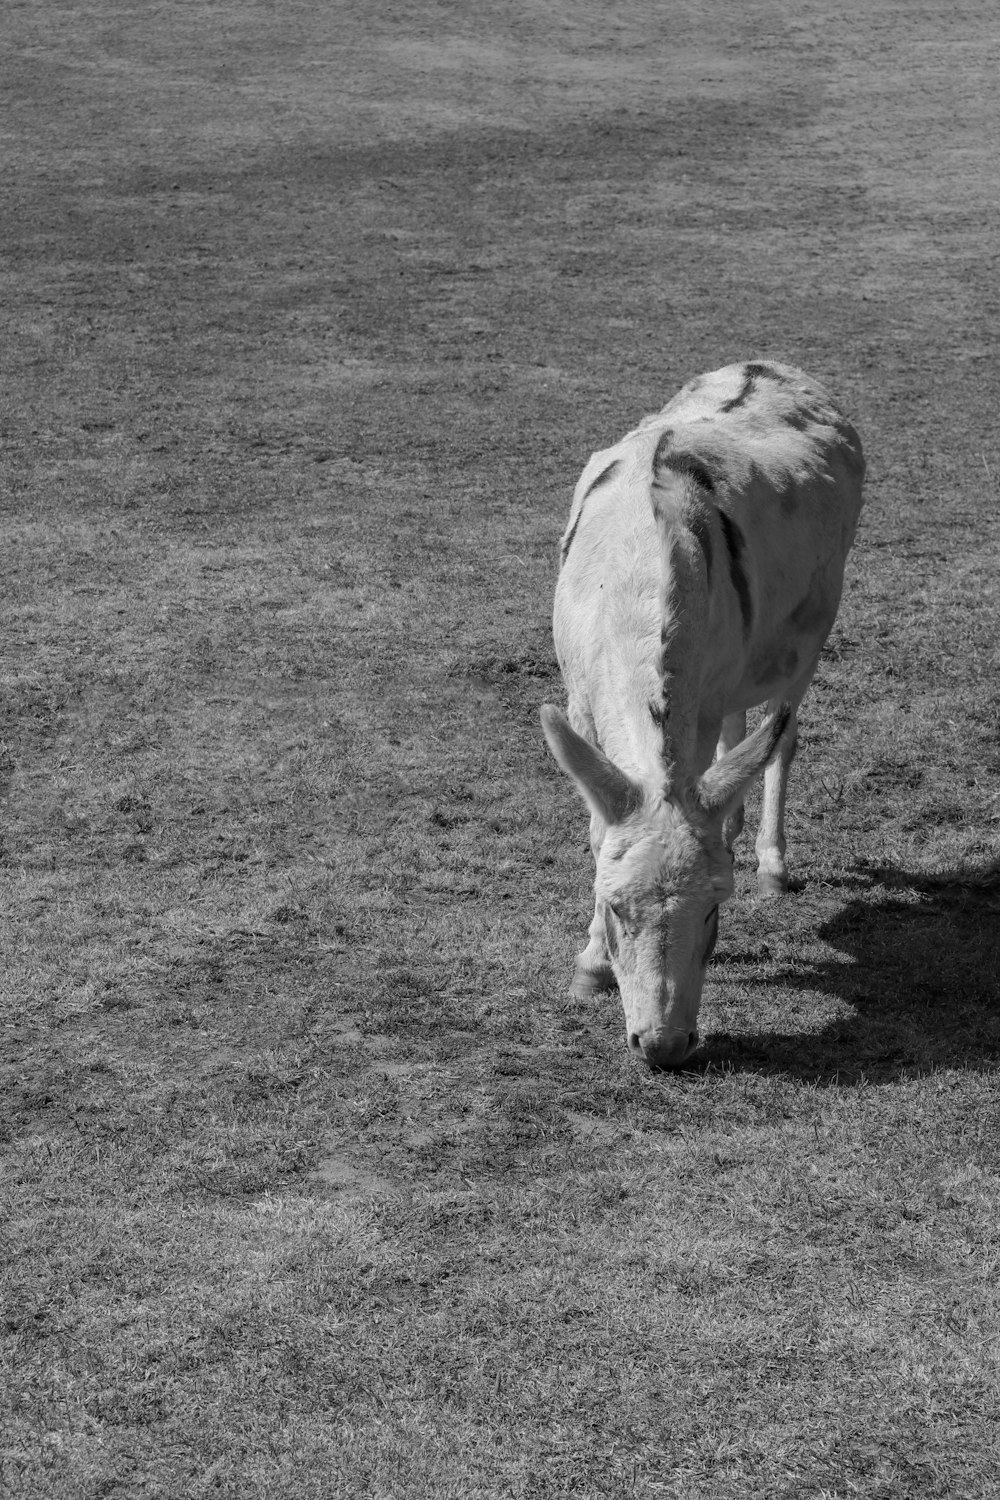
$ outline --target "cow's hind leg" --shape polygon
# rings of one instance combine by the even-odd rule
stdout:
[[[716,759],[720,758],[744,739],[746,735],[746,712],[738,712],[727,716],[724,720],[716,752]],[[729,852],[733,853],[735,843],[743,831],[745,818],[743,802],[726,818],[723,829],[724,842]]]
[[[797,709],[817,667],[818,657],[795,683],[791,690],[770,700],[767,705],[767,715],[775,714],[784,702],[791,705],[791,714],[771,760],[765,768],[760,823],[755,846],[758,863],[758,894],[765,898],[783,896],[789,889],[784,819],[788,774],[797,746]]]
[[[587,945],[576,959],[571,994],[578,999],[585,999],[597,993],[616,989],[617,985],[607,948],[604,908],[604,903],[595,898],[595,912],[589,927]],[[568,705],[568,716],[573,727],[593,744],[598,744],[595,727],[590,714],[571,698]],[[590,845],[595,864],[606,832],[606,825],[602,819],[592,814],[590,824]]]

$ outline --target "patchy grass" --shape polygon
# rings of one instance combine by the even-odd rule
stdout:
[[[996,39],[991,9],[974,0],[946,18],[926,5],[670,7],[448,6],[166,5],[151,13],[91,0],[45,16],[12,11],[0,74],[10,148],[3,156],[7,402],[0,418],[2,919],[0,1484],[11,1497],[356,1496],[984,1497],[996,1486],[1000,909],[995,207]],[[536,709],[560,692],[548,628],[557,541],[581,463],[697,372],[751,353],[781,354],[824,377],[852,409],[870,456],[869,496],[841,615],[805,709],[789,819],[794,897],[757,905],[745,851],[708,986],[697,1068],[653,1077],[628,1059],[616,1003],[569,1001],[567,978],[586,925],[591,877],[584,816],[541,745]]]

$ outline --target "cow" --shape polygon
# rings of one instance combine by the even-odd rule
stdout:
[[[646,418],[614,446],[593,454],[577,484],[564,537],[554,607],[554,644],[568,698],[568,716],[549,703],[541,709],[543,731],[556,762],[572,779],[590,811],[590,843],[595,862],[595,907],[587,944],[576,960],[572,992],[577,999],[617,988],[623,1004],[629,1048],[656,1069],[681,1067],[698,1046],[697,1022],[706,968],[717,941],[719,906],[734,893],[734,842],[743,828],[743,799],[754,778],[764,772],[762,811],[756,844],[758,893],[767,898],[787,892],[789,882],[783,822],[788,771],[796,746],[798,709],[839,608],[845,564],[860,513],[865,465],[858,433],[823,387],[797,368],[757,359],[727,366],[692,380],[657,414]],[[765,704],[762,725],[747,737],[746,710]]]

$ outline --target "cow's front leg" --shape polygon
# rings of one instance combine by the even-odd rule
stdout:
[[[743,740],[746,735],[747,720],[745,712],[738,712],[727,716],[724,720],[716,751],[716,759],[720,758]],[[745,818],[743,802],[726,818],[723,827],[723,835],[725,846],[732,855],[735,843],[743,831]]]
[[[617,983],[607,950],[603,907],[603,903],[596,901],[595,913],[589,929],[589,939],[587,947],[577,956],[571,994],[578,999],[586,999],[598,993],[617,989]]]
[[[578,999],[586,999],[597,993],[617,989],[617,984],[607,948],[604,903],[599,899],[595,899],[595,912],[589,928],[588,944],[576,959],[571,994]],[[595,815],[591,815],[590,838],[592,853],[596,863],[607,826]]]

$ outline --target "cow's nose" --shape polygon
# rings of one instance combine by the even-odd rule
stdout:
[[[629,1033],[629,1049],[643,1056],[652,1069],[671,1069],[680,1067],[688,1060],[698,1046],[698,1030],[686,1030],[665,1032],[657,1030],[644,1033]]]

